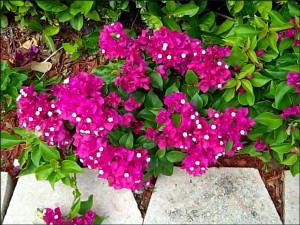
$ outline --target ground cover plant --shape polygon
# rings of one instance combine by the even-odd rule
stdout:
[[[149,26],[138,33],[124,28],[121,22],[108,23],[83,40],[77,38],[73,44],[63,43],[63,47],[71,56],[71,60],[77,60],[85,46],[97,54],[102,63],[91,71],[72,74],[61,82],[57,79],[47,84],[40,85],[35,81],[31,81],[25,73],[13,68],[9,68],[7,62],[1,62],[1,91],[6,99],[3,103],[7,111],[17,106],[19,128],[14,129],[14,136],[5,131],[1,132],[1,148],[8,148],[24,142],[26,147],[19,157],[16,166],[20,171],[20,176],[33,173],[38,180],[48,180],[53,187],[60,181],[74,188],[74,199],[69,216],[64,218],[59,209],[46,208],[41,214],[47,224],[82,224],[101,223],[103,219],[91,210],[93,199],[91,195],[87,201],[82,201],[81,194],[76,185],[76,174],[83,172],[83,167],[98,171],[98,178],[107,180],[109,185],[117,189],[127,188],[136,191],[153,186],[153,178],[160,174],[172,175],[174,166],[179,166],[193,176],[201,175],[217,162],[220,157],[246,154],[263,160],[268,165],[289,167],[293,175],[299,174],[299,116],[300,112],[299,29],[299,6],[294,2],[284,2],[274,3],[266,1],[227,1],[224,6],[228,11],[227,15],[215,12],[213,6],[204,1],[165,1],[160,2],[134,1],[134,6],[138,9],[142,20]],[[37,46],[33,45],[25,52],[15,52],[14,60],[22,65],[39,58]],[[82,8],[75,10],[76,0],[68,9],[74,17],[86,15],[97,5],[91,0],[91,8],[84,13]],[[53,24],[42,32],[50,32],[49,37],[59,33],[59,27]],[[115,1],[121,10],[128,9],[127,1]],[[91,39],[95,45],[95,32],[99,48],[88,44]],[[49,15],[58,17],[60,12],[53,11]],[[7,1],[4,5],[6,9],[14,3]],[[46,11],[38,1],[31,10],[38,6]],[[21,1],[18,10],[25,5]],[[105,10],[110,11],[111,3]]]

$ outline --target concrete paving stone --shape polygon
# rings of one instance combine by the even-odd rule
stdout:
[[[1,222],[2,222],[8,206],[10,200],[12,195],[13,189],[13,184],[12,180],[10,176],[7,172],[1,172]]]
[[[297,174],[294,178],[292,175],[289,171],[285,171],[284,186],[284,223],[287,224],[300,224],[299,214],[300,210],[299,203],[299,193],[300,185],[299,174]]]
[[[171,177],[165,176],[160,176],[156,182],[143,224],[282,224],[280,218],[260,176],[258,170],[250,168],[209,168],[206,174],[195,177],[188,175],[187,172],[179,168],[174,168],[174,173]]]
[[[57,183],[55,186],[55,190],[53,190],[48,181],[37,181],[34,175],[27,175],[19,179],[14,192],[9,206],[3,224],[44,224],[43,220],[39,219],[36,214],[37,208],[42,208],[51,207],[49,208],[61,207],[62,212],[65,216],[69,212],[73,199],[71,188],[61,183]],[[82,195],[82,200],[86,200],[90,194],[94,194],[94,203],[92,209],[99,215],[105,217],[103,224],[142,224],[142,217],[132,193],[130,190],[115,190],[111,187],[109,187],[106,180],[101,180],[97,178],[97,171],[85,170],[85,173],[77,175],[77,184]]]

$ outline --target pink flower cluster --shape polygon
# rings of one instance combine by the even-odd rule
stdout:
[[[288,107],[284,109],[282,115],[281,113],[281,118],[284,119],[286,119],[291,116],[298,116],[299,118],[300,114],[300,106],[294,105],[295,106]]]
[[[287,84],[290,85],[295,86],[297,94],[298,93],[300,93],[300,73],[298,72],[289,72],[287,76]]]
[[[300,45],[300,39],[298,39],[296,35],[299,30],[299,24],[296,24],[296,22],[294,18],[291,18],[290,21],[294,26],[293,28],[289,28],[283,31],[279,32],[278,33],[278,40],[280,43],[283,39],[284,38],[293,38],[294,40],[294,46],[295,46],[299,47]]]
[[[211,121],[208,121],[197,113],[193,104],[188,103],[183,93],[174,93],[170,96],[165,96],[164,103],[168,108],[160,110],[156,118],[156,122],[162,125],[162,132],[149,127],[146,131],[146,137],[158,143],[159,148],[162,149],[173,147],[178,148],[187,155],[182,163],[182,168],[186,169],[188,173],[196,176],[205,172],[209,165],[216,162],[219,157],[225,154],[225,148],[227,141],[233,141],[233,148],[227,153],[232,156],[236,150],[240,150],[243,146],[241,140],[242,136],[245,136],[254,124],[254,122],[251,118],[247,117],[248,112],[248,108],[240,108],[239,110],[232,108],[228,108],[224,113],[218,112],[212,109],[209,109],[208,114]],[[180,115],[180,125],[174,123],[174,119]]]
[[[108,143],[108,133],[117,128],[118,125],[128,127],[134,126],[134,132],[139,133],[143,123],[137,121],[132,113],[128,112],[122,115],[117,111],[122,99],[116,94],[112,92],[106,98],[99,92],[103,85],[102,79],[98,77],[81,71],[77,76],[68,78],[64,82],[64,84],[56,84],[51,90],[52,97],[44,93],[38,95],[34,90],[32,86],[21,89],[21,94],[18,100],[18,112],[20,127],[41,132],[42,139],[46,140],[49,145],[56,145],[63,149],[72,142],[76,148],[75,152],[89,169],[99,169],[99,177],[105,178],[109,181],[110,185],[117,189],[124,188],[129,188],[135,190],[143,186],[146,182],[142,182],[143,173],[146,168],[149,160],[147,151],[143,149],[128,149],[113,146]],[[140,103],[136,102],[133,96],[130,96],[128,100],[123,101],[123,106],[127,111],[131,111],[139,107]],[[73,134],[65,128],[64,120],[68,122],[71,126],[75,126],[75,133]]]
[[[215,88],[222,89],[227,80],[232,76],[223,58],[230,56],[230,48],[226,47],[222,48],[218,46],[209,47],[206,49],[202,48],[200,40],[191,38],[185,33],[180,33],[177,31],[172,31],[164,27],[156,31],[150,36],[148,30],[143,30],[141,35],[136,39],[130,38],[124,31],[121,23],[115,23],[110,26],[106,25],[100,35],[99,43],[100,47],[100,51],[107,59],[116,58],[128,58],[121,71],[120,76],[115,79],[115,84],[121,86],[125,91],[132,92],[139,88],[149,90],[150,79],[145,75],[146,69],[146,63],[141,54],[141,50],[152,56],[152,60],[158,64],[156,70],[161,74],[163,78],[167,78],[167,70],[174,67],[183,77],[189,68],[198,74],[200,81],[197,85],[203,92],[207,92],[211,88]]]
[[[48,208],[44,209],[43,220],[49,225],[77,225],[90,225],[94,223],[94,219],[96,214],[94,211],[88,210],[85,215],[81,217],[79,216],[75,216],[73,219],[69,220],[68,220],[63,216],[59,207],[58,207],[53,210],[54,209]]]

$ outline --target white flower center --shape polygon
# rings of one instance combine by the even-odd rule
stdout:
[[[204,135],[204,139],[207,140],[209,140],[209,135],[205,134],[207,135]]]
[[[183,132],[183,137],[187,137],[188,136],[187,132]]]
[[[72,114],[73,119],[74,117],[75,119],[77,115],[74,111]]]
[[[32,122],[34,120],[32,119],[34,118],[30,117],[27,119]]]
[[[171,60],[172,58],[171,54],[170,56],[169,54],[167,57],[168,60]]]
[[[236,115],[235,111],[234,113],[233,111],[231,114],[232,117],[235,117]]]
[[[185,104],[186,102],[183,98],[180,102],[181,104]]]
[[[157,58],[158,57],[160,60],[162,58],[162,54],[158,54]]]
[[[181,56],[182,58],[186,58],[186,54],[184,53],[182,53]]]
[[[93,121],[89,118],[87,118],[86,121],[87,123],[91,123]]]
[[[200,165],[200,161],[195,161],[195,165]]]

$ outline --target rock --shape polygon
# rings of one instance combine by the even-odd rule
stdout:
[[[28,175],[20,178],[19,179],[16,187],[5,218],[3,224],[44,224],[43,220],[39,219],[36,214],[37,208],[43,209],[47,207],[51,208],[60,207],[64,215],[68,214],[73,200],[72,191],[73,189],[61,183],[57,183],[55,186],[55,190],[53,190],[48,181],[37,181],[34,175]],[[97,214],[106,218],[103,224],[142,224],[142,218],[131,190],[114,190],[113,188],[109,187],[107,181],[98,179],[96,171],[85,170],[85,173],[77,175],[77,184],[82,195],[82,200],[86,200],[90,194],[94,194],[94,203],[92,208]]]
[[[1,172],[1,222],[2,222],[4,217],[6,213],[7,208],[12,195],[13,189],[14,188],[12,180],[10,176],[7,172]]]
[[[160,176],[156,182],[155,188],[150,201],[145,218],[144,224],[239,224],[282,224],[280,218],[260,176],[258,170],[250,168],[209,168],[206,174],[195,177],[188,175],[187,172],[179,168],[174,168],[174,174],[170,177],[164,176]]]
[[[300,210],[299,205],[299,187],[300,189],[299,180],[299,174],[297,174],[294,178],[292,175],[290,171],[285,171],[284,188],[284,219],[285,224],[300,224],[299,214]]]

